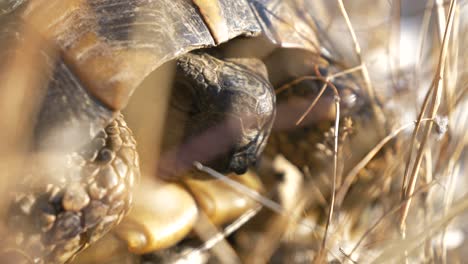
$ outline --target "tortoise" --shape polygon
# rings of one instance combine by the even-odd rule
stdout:
[[[37,42],[33,50],[36,57],[35,66],[39,66],[44,74],[36,87],[45,94],[38,102],[33,131],[31,153],[46,153],[46,164],[53,155],[54,166],[29,172],[15,192],[8,216],[7,226],[14,232],[1,243],[14,250],[4,251],[4,259],[14,263],[20,260],[36,263],[65,263],[120,222],[129,209],[132,200],[131,189],[139,173],[139,163],[134,140],[120,112],[125,107],[133,92],[148,74],[170,60],[177,60],[176,84],[167,126],[180,134],[176,138],[183,141],[218,125],[227,139],[224,147],[203,157],[178,150],[169,160],[161,162],[160,176],[175,180],[195,159],[205,162],[222,172],[243,173],[254,164],[264,149],[273,124],[276,106],[273,87],[281,82],[276,74],[267,74],[267,61],[288,57],[290,53],[276,52],[279,48],[291,48],[291,53],[302,58],[302,64],[297,67],[301,72],[310,70],[312,64],[327,64],[319,57],[321,52],[311,19],[292,2],[267,0],[249,1],[166,0],[162,1],[138,0],[120,1],[96,0],[48,1],[26,1],[18,8],[1,17],[2,25],[0,34],[3,58],[10,62],[22,53],[31,39]],[[190,116],[185,128],[179,128],[180,122],[171,123],[171,116],[180,113]]]

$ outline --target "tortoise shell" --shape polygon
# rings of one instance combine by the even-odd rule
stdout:
[[[160,1],[139,0],[121,1],[94,0],[50,1],[34,0],[25,3],[13,13],[1,19],[15,21],[4,28],[1,37],[8,46],[12,46],[12,38],[23,38],[28,34],[35,34],[45,46],[36,45],[35,49],[42,49],[45,56],[35,63],[46,69],[49,74],[45,99],[38,120],[37,134],[49,138],[58,138],[53,132],[53,128],[67,126],[67,134],[82,135],[83,139],[78,142],[89,140],[115,116],[115,112],[124,108],[133,92],[147,75],[164,63],[192,50],[215,46],[241,35],[249,36],[263,34],[277,46],[296,47],[318,52],[318,45],[313,28],[303,20],[304,14],[289,1],[229,1],[225,0],[211,1],[164,0]],[[81,133],[71,133],[77,129]],[[16,42],[13,47],[19,47]]]

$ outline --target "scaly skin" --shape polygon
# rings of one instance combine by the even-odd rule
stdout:
[[[101,237],[117,224],[129,210],[132,198],[131,191],[135,181],[139,176],[139,169],[138,156],[136,152],[136,142],[121,115],[114,120],[87,145],[77,152],[66,154],[65,159],[67,161],[62,171],[54,167],[48,167],[41,163],[38,169],[24,178],[20,186],[14,194],[14,200],[11,205],[7,223],[11,236],[7,241],[9,250],[3,252],[2,260],[9,261],[13,263],[34,263],[63,263],[68,261],[80,251]]]

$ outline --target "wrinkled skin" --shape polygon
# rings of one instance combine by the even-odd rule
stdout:
[[[177,62],[177,72],[171,100],[171,104],[166,123],[166,137],[163,141],[166,145],[163,150],[181,143],[181,146],[176,146],[175,154],[170,161],[162,161],[162,171],[174,170],[168,174],[159,173],[164,177],[178,174],[182,170],[192,167],[194,161],[205,162],[222,173],[233,172],[240,174],[245,173],[248,167],[254,164],[264,149],[273,124],[275,113],[275,97],[273,89],[267,80],[265,66],[257,59],[232,59],[228,61],[224,61],[204,53],[191,53],[179,58]]]

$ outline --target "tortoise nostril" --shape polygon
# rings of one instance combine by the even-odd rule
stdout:
[[[229,164],[229,170],[234,172],[237,174],[245,174],[250,166],[254,166],[256,164],[257,160],[256,156],[252,154],[247,154],[243,153],[245,154],[237,155],[233,156]]]
[[[247,172],[248,166],[245,164],[236,164],[232,166],[230,166],[230,170],[234,172],[239,175],[243,174]]]
[[[245,172],[246,170],[246,166],[242,160],[237,157],[233,157],[229,165],[229,170],[234,172],[237,174],[241,174]]]
[[[256,158],[254,158],[250,160],[250,164],[248,165],[255,167],[257,164],[258,159]]]

